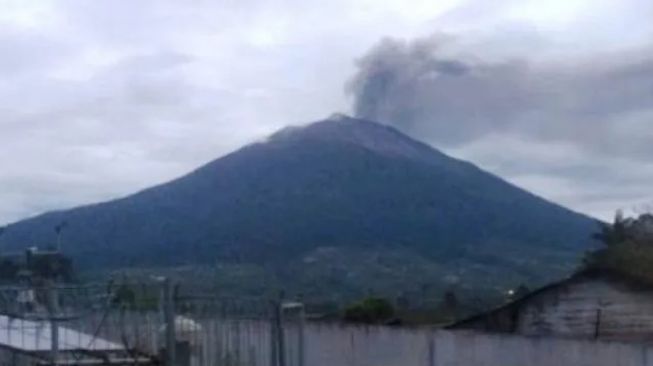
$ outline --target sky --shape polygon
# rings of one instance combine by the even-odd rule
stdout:
[[[649,209],[653,203],[653,12],[651,0],[439,0],[331,0],[225,0],[203,1],[130,0],[62,1],[0,0],[0,225],[48,211],[120,197],[169,180],[285,126],[318,120],[339,111],[387,123],[455,157],[466,159],[534,193],[589,215],[609,219],[618,208],[637,212]]]

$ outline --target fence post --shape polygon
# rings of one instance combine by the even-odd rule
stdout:
[[[299,361],[298,359],[299,366],[305,366],[305,320],[306,314],[305,307],[303,301],[302,302],[299,311],[298,343],[298,355]]]
[[[175,318],[174,289],[172,281],[168,278],[165,278],[163,282],[163,307],[165,330],[165,339],[166,343],[165,358],[165,366],[176,366],[176,343]]]
[[[644,366],[645,366],[649,365],[648,358],[648,353],[649,347],[645,346],[647,345],[642,345],[641,347],[640,345],[642,352],[642,361],[641,365]]]
[[[596,316],[594,334],[594,339],[598,339],[600,335],[601,325],[601,317],[602,313],[601,308],[598,308],[596,311]]]
[[[48,283],[47,288],[47,292],[50,322],[51,338],[51,355],[52,365],[55,366],[58,364],[59,354],[59,345],[58,318],[57,320],[58,312],[58,297],[57,290],[53,283]]]
[[[277,305],[275,301],[271,301],[270,304],[270,349],[270,362],[269,366],[278,366],[277,347],[278,347],[277,334],[278,334],[277,329],[276,315],[277,311]]]
[[[435,331],[431,329],[428,334],[427,338],[428,346],[428,366],[436,366],[435,355]]]
[[[278,366],[286,366],[286,357],[285,337],[283,323],[284,322],[283,315],[283,295],[281,295],[277,303],[276,312],[276,322],[278,346]]]

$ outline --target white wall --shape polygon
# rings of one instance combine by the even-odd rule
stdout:
[[[653,365],[653,349],[642,345],[570,340],[491,335],[469,332],[436,331],[432,332],[426,329],[415,329],[376,327],[363,327],[316,324],[308,324],[306,330],[306,366],[603,366],[642,366]]]

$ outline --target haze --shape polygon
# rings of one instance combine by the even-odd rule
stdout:
[[[468,160],[546,198],[599,218],[609,218],[617,208],[640,210],[653,202],[649,184],[653,179],[653,21],[653,3],[646,0],[544,1],[479,1],[387,1],[219,1],[209,2],[137,1],[4,1],[0,1],[0,209],[0,223],[6,223],[43,212],[121,196],[175,177],[247,143],[255,141],[288,124],[307,123],[339,111],[375,119],[394,126],[454,156]]]

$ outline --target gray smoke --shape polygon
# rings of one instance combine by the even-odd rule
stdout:
[[[353,97],[353,111],[359,117],[374,120],[395,126],[408,133],[444,147],[457,147],[491,134],[519,135],[537,140],[570,142],[584,149],[649,159],[653,154],[653,134],[649,132],[653,121],[653,59],[649,50],[628,55],[604,55],[591,60],[546,62],[523,59],[500,62],[487,61],[477,56],[458,57],[446,47],[456,40],[444,40],[441,36],[408,41],[384,39],[357,61],[357,72],[347,85],[347,90]]]

